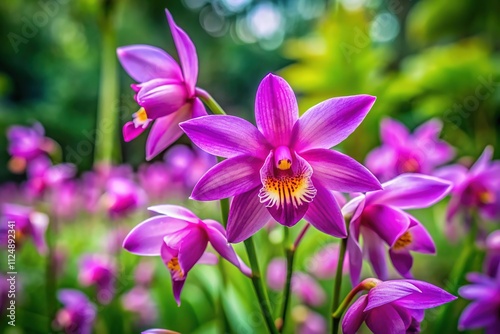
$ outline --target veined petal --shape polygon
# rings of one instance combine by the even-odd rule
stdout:
[[[193,223],[198,223],[200,220],[195,214],[186,208],[176,205],[158,205],[154,206],[148,207],[148,210],[170,217]]]
[[[367,295],[363,295],[358,298],[348,309],[346,312],[342,322],[342,332],[345,334],[356,334],[358,330],[361,326],[366,317],[364,310],[368,302]]]
[[[224,115],[211,115],[190,120],[179,125],[183,130],[194,143],[199,147],[210,154],[226,158],[230,158],[240,155],[246,155],[264,158],[270,152],[271,147],[259,131],[249,122],[239,117]]]
[[[183,83],[172,82],[165,79],[154,79],[141,85],[140,91],[137,93],[136,100],[138,104],[146,110],[147,117],[150,119],[156,119],[170,114],[178,110],[187,103],[187,93]]]
[[[296,153],[295,158],[291,165],[291,168],[283,171],[275,169],[274,162],[274,153],[271,151],[260,171],[260,175],[263,186],[259,193],[260,201],[268,208],[269,212],[278,223],[289,227],[294,225],[303,218],[308,209],[310,203],[314,198],[317,192],[311,180],[312,172],[311,166],[302,158]]]
[[[362,215],[362,224],[365,225],[372,230],[390,246],[392,247],[397,241],[408,229],[410,225],[410,220],[408,214],[396,208],[384,205],[367,205]]]
[[[197,226],[190,229],[189,233],[181,242],[179,247],[179,251],[178,260],[181,268],[185,276],[199,260],[205,251],[207,247],[208,242],[208,238],[207,234],[201,226]]]
[[[271,217],[265,205],[261,203],[258,196],[261,187],[257,187],[247,192],[239,195],[236,195],[231,203],[227,226],[227,238],[229,243],[237,243],[247,239],[263,227],[269,221]]]
[[[421,293],[420,289],[409,281],[403,280],[393,280],[380,283],[374,288],[369,291],[368,298],[368,304],[364,310],[365,312],[393,302],[398,301],[405,297],[410,296]]]
[[[381,141],[385,144],[394,147],[404,146],[403,145],[408,142],[409,136],[409,132],[407,128],[401,123],[391,118],[384,118],[380,124],[380,131]]]
[[[179,110],[171,114],[157,119],[154,123],[148,137],[146,144],[146,160],[151,160],[179,138],[183,133],[178,124],[192,117],[191,104],[186,104]]]
[[[404,321],[401,317],[399,313],[393,306],[389,304],[374,309],[368,312],[366,319],[366,323],[369,329],[375,334],[397,334],[406,333],[406,327]]]
[[[188,91],[189,96],[193,96],[198,76],[198,59],[196,49],[193,43],[187,34],[180,28],[176,24],[172,16],[168,10],[166,10],[166,14],[176,48],[179,56],[180,62],[182,66],[182,70]]]
[[[429,283],[421,281],[415,280],[406,280],[406,282],[412,284],[422,292],[420,293],[415,293],[402,298],[397,301],[398,305],[408,308],[413,309],[424,309],[433,308],[452,301],[458,299],[444,290]]]
[[[348,238],[347,245],[347,251],[349,255],[349,272],[352,286],[356,286],[359,282],[362,268],[363,256],[361,248],[359,244],[358,240],[354,239],[352,231],[352,226],[350,229],[351,232]]]
[[[319,230],[335,237],[343,238],[347,237],[347,233],[345,223],[338,204],[335,199],[333,193],[314,181],[315,179],[313,178],[317,192],[315,198],[310,204],[308,209],[305,215],[305,219],[312,225]]]
[[[156,47],[145,45],[132,45],[117,48],[117,53],[120,63],[131,77],[138,82],[145,82],[153,79],[162,78],[175,80],[181,83],[182,79],[182,75],[180,67],[173,58],[164,51]]]
[[[412,209],[425,208],[438,202],[448,194],[452,187],[451,182],[434,177],[421,174],[406,173],[399,176],[383,184],[383,190],[374,192],[367,195],[367,204],[384,204],[398,207],[401,209]]]
[[[123,126],[122,131],[123,137],[125,142],[129,142],[136,138],[141,134],[148,128],[146,127],[141,126],[137,127],[132,121],[129,121]]]
[[[298,107],[295,95],[289,84],[282,78],[270,73],[262,80],[258,88],[255,101],[255,115],[257,127],[269,142],[276,147],[281,146],[288,146],[293,127],[298,118]]]
[[[206,201],[211,200],[217,200],[234,196],[248,191],[260,185],[260,180],[259,171],[262,165],[262,160],[249,156],[238,156],[223,161],[217,164],[207,171],[195,186],[191,197],[196,200]]]
[[[331,148],[346,139],[360,124],[374,103],[376,98],[368,95],[356,95],[329,99],[309,109],[295,124],[293,129],[292,142],[295,148],[299,153],[314,148]]]
[[[323,149],[315,149],[300,153],[302,157],[307,160],[313,169],[315,179],[322,183],[322,185],[329,189],[344,192],[364,192],[378,190],[382,189],[380,183],[372,173],[362,165],[348,156],[333,150]]]
[[[164,236],[171,233],[179,231],[187,227],[189,223],[185,221],[164,216],[155,216],[144,221],[131,230],[123,242],[123,248],[132,253],[145,256],[156,256],[160,255],[162,245]]]

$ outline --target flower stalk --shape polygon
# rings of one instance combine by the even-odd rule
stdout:
[[[341,241],[335,278],[334,285],[333,295],[332,310],[332,333],[334,334],[338,333],[340,323],[340,319],[343,312],[342,310],[339,315],[337,312],[337,308],[342,309],[339,308],[341,287],[342,281],[343,272],[343,268],[345,257],[347,245],[347,238],[341,239]],[[351,291],[342,304],[347,303],[344,308],[351,302],[347,299],[351,294],[357,287]],[[351,301],[353,296],[358,292],[355,292],[351,297]]]
[[[202,89],[197,87],[195,91],[196,96],[202,100],[209,108],[213,113],[213,114],[220,115],[226,115],[226,114],[222,108],[208,92]]]

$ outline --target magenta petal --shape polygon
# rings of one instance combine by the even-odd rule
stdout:
[[[374,103],[377,98],[367,95],[356,95],[329,99],[309,109],[296,123],[293,129],[293,141],[295,148],[299,153],[314,148],[331,148],[346,139],[360,124]]]
[[[349,255],[349,272],[352,286],[356,286],[359,282],[362,268],[363,258],[361,247],[358,242],[358,241],[353,238],[352,233],[352,227],[351,229],[351,233],[348,238],[347,245],[347,251]]]
[[[193,103],[192,110],[192,117],[195,118],[205,116],[207,116],[207,112],[203,103],[199,98],[195,98]]]
[[[231,204],[227,226],[227,238],[230,243],[237,243],[247,239],[261,229],[271,218],[266,206],[261,203],[258,195],[260,190],[258,186],[257,188],[242,194],[235,196]]]
[[[182,74],[179,66],[173,58],[164,51],[156,47],[145,45],[130,45],[132,46],[119,47],[117,50],[117,54],[121,64],[130,76],[137,82],[145,82],[153,79],[162,78],[175,80],[179,82],[182,81]]]
[[[477,299],[480,300],[486,300],[491,298],[492,296],[492,291],[495,287],[494,285],[492,286],[477,284],[470,284],[472,285],[468,285],[460,287],[459,291],[459,295],[463,298],[471,300]]]
[[[362,192],[378,190],[382,189],[378,180],[362,165],[348,156],[333,150],[323,149],[315,149],[300,153],[301,156],[310,163],[313,169],[315,178],[323,184],[327,189],[345,192]]]
[[[410,225],[410,220],[408,214],[396,208],[384,205],[370,205],[365,207],[363,215],[363,222],[390,246],[393,246],[398,239],[407,231]]]
[[[123,137],[125,142],[130,142],[141,134],[146,130],[146,127],[141,127],[143,126],[136,127],[134,123],[130,121],[131,122],[128,122],[123,126],[122,131]]]
[[[227,240],[225,235],[221,233],[218,229],[210,225],[206,225],[206,230],[210,242],[213,247],[221,256],[234,265],[239,268],[239,261],[234,250],[231,245],[228,244]]]
[[[375,232],[368,228],[362,228],[363,242],[363,250],[364,254],[367,254],[368,258],[377,277],[383,280],[387,280],[388,276],[388,272],[386,260],[386,250],[384,245],[382,239],[379,238]]]
[[[316,196],[310,204],[308,209],[305,215],[305,219],[320,231],[335,237],[343,238],[347,237],[347,233],[343,216],[332,192],[320,185],[313,178],[317,192]]]
[[[47,253],[47,246],[45,236],[46,232],[49,222],[48,216],[42,213],[38,212],[34,212],[30,214],[30,218],[32,229],[32,234],[33,242],[39,253],[43,255]]]
[[[155,206],[148,207],[148,210],[170,217],[194,223],[196,223],[200,220],[194,213],[187,209],[181,206],[175,205],[157,205]]]
[[[239,117],[223,115],[211,115],[190,120],[180,125],[183,130],[194,143],[199,147],[210,154],[222,157],[229,158],[240,155],[245,155],[264,158],[268,155],[271,148],[260,132],[249,122]]]
[[[488,166],[493,156],[493,147],[491,146],[487,146],[484,150],[481,155],[475,163],[471,168],[470,171],[471,175],[477,175],[484,171]]]
[[[456,164],[457,165],[452,165],[443,167],[438,169],[433,172],[433,176],[452,182],[454,186],[454,190],[467,178],[468,170],[465,166]]]
[[[374,288],[369,291],[368,298],[368,303],[365,309],[365,312],[393,302],[398,301],[407,296],[413,297],[417,293],[421,294],[421,290],[409,281],[403,280],[393,280],[380,283]]]
[[[163,239],[165,235],[178,231],[187,227],[189,223],[185,221],[173,218],[162,216],[155,216],[144,221],[129,232],[123,243],[123,248],[132,253],[145,256],[156,256],[160,255],[160,251],[163,243]]]
[[[430,234],[420,222],[413,217],[409,216],[411,222],[413,226],[409,228],[408,232],[411,233],[412,241],[408,248],[410,250],[416,251],[421,253],[434,254],[436,253],[436,248],[432,238]]]
[[[255,101],[255,115],[257,127],[261,132],[275,147],[283,145],[288,147],[293,127],[298,118],[298,107],[295,95],[289,84],[283,78],[269,73],[261,82],[258,88]]]
[[[184,76],[184,79],[187,85],[189,96],[193,96],[198,75],[198,61],[196,49],[193,43],[187,34],[180,28],[176,25],[169,11],[165,9],[167,18],[175,45],[178,53]]]
[[[199,260],[205,251],[207,247],[208,241],[208,237],[205,231],[201,227],[197,226],[192,228],[191,228],[189,233],[184,237],[180,243],[179,250],[178,258],[180,266],[185,276]],[[164,238],[165,242],[169,247],[168,238]]]
[[[398,207],[402,209],[415,209],[427,207],[436,203],[448,194],[452,187],[450,182],[434,177],[421,174],[415,174],[410,173],[403,174],[387,182],[382,185],[384,190],[378,191],[367,195],[367,203],[380,204],[384,204]]]
[[[179,110],[182,106],[186,104],[187,99],[187,95],[185,87],[183,83],[174,82],[164,79],[155,79],[142,84],[140,90],[137,95],[136,98],[137,103],[146,110],[147,115],[149,119],[156,119],[170,114]]]
[[[481,300],[483,301],[474,302],[467,306],[461,315],[459,322],[459,330],[482,328],[490,326],[494,324],[498,321],[498,303],[487,301]],[[491,295],[491,289],[490,292]]]
[[[146,159],[151,160],[179,138],[183,133],[178,124],[190,118],[192,114],[190,105],[188,103],[179,110],[169,115],[157,119],[154,123],[148,137],[146,144]]]
[[[407,280],[406,282],[411,284],[418,288],[422,293],[416,293],[410,296],[405,297],[398,300],[398,305],[408,308],[413,309],[424,309],[433,308],[457,299],[458,298],[452,295],[440,288],[426,282],[414,280]]]
[[[173,280],[172,282],[173,294],[178,306],[180,306],[181,302],[180,297],[185,281],[186,280]]]
[[[356,334],[361,326],[366,317],[364,310],[368,302],[367,295],[363,295],[358,298],[348,309],[346,312],[342,322],[342,330],[343,334]]]
[[[400,275],[406,278],[413,278],[410,272],[413,264],[413,258],[409,252],[409,251],[403,249],[403,250],[396,251],[390,248],[389,254],[393,265]]]
[[[406,333],[406,328],[405,323],[398,311],[391,304],[385,305],[372,310],[368,314],[366,318],[366,323],[369,329],[375,334],[399,334]]]
[[[380,131],[381,141],[385,144],[390,146],[397,147],[401,146],[408,142],[409,135],[409,131],[404,125],[397,121],[390,118],[386,118],[381,121],[380,127]]]
[[[247,156],[238,156],[223,161],[214,166],[203,175],[194,188],[192,195],[193,199],[202,201],[217,200],[234,196],[248,191],[255,188],[261,184],[259,170],[262,165],[262,161],[253,157]]]
[[[437,138],[438,138],[443,126],[442,121],[436,118],[433,118],[426,122],[421,125],[414,130],[414,136],[419,140],[433,140]]]

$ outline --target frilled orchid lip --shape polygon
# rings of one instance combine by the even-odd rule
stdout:
[[[290,151],[287,147],[281,146],[269,154],[260,172],[262,184],[259,194],[260,202],[265,204],[272,216],[279,221],[283,221],[283,217],[291,217],[285,220],[291,225],[297,223],[304,215],[307,210],[308,205],[314,198],[317,192],[311,180],[312,174],[312,168],[308,165],[306,161],[296,154],[293,158]]]

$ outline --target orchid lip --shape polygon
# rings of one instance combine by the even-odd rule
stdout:
[[[150,119],[149,119],[146,111],[142,106],[137,112],[132,115],[133,119],[133,122],[136,128],[143,127],[141,128],[146,128],[150,122],[152,120]]]

